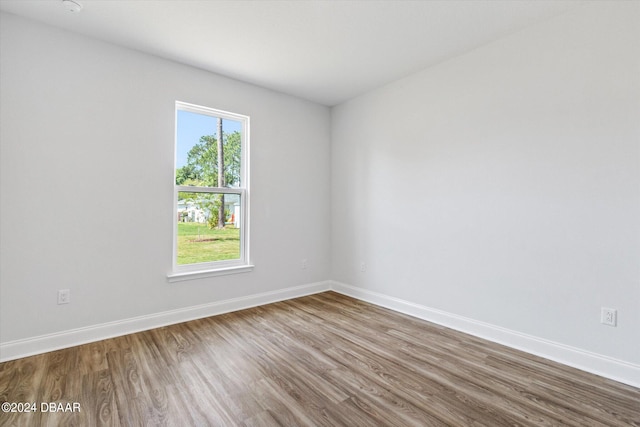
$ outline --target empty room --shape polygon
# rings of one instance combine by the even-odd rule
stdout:
[[[640,1],[435,0],[429,1],[0,0],[0,426],[640,426]]]

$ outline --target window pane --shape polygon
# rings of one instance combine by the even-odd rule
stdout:
[[[237,188],[243,185],[240,181],[242,130],[242,122],[182,110],[177,110],[177,128],[176,185]],[[219,177],[218,170],[218,133],[222,133],[222,160],[224,173]]]
[[[177,264],[181,265],[226,260],[240,259],[241,240],[240,229],[241,202],[239,194],[179,192],[177,204]],[[223,217],[224,225],[220,221],[221,205],[224,205]]]

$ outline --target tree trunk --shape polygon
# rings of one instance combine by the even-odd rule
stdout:
[[[217,122],[217,148],[218,180],[218,187],[225,187],[224,166],[224,159],[223,136],[223,130],[222,119],[218,117]],[[218,215],[218,228],[220,229],[224,228],[225,224],[225,207],[224,194],[220,194],[220,205]]]

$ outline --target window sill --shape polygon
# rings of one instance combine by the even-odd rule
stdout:
[[[243,273],[252,271],[255,265],[243,265],[241,266],[228,267],[209,270],[202,270],[178,272],[174,272],[167,275],[168,281],[172,283],[175,282],[191,280],[210,277]]]

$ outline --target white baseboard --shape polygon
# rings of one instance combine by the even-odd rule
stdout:
[[[332,290],[364,301],[491,341],[630,385],[640,388],[640,366],[551,341],[431,308],[375,292],[334,281],[325,281],[226,300],[91,326],[4,343],[0,344],[0,362],[11,360],[142,331],[187,321],[235,311],[266,304]]]
[[[11,360],[97,341],[178,323],[225,313],[326,291],[330,289],[331,282],[325,281],[242,297],[173,310],[80,328],[0,344],[0,362]]]
[[[434,323],[481,338],[529,353],[566,365],[629,385],[640,388],[640,365],[619,360],[562,344],[460,316],[378,293],[338,282],[331,281],[331,289],[339,293]]]

